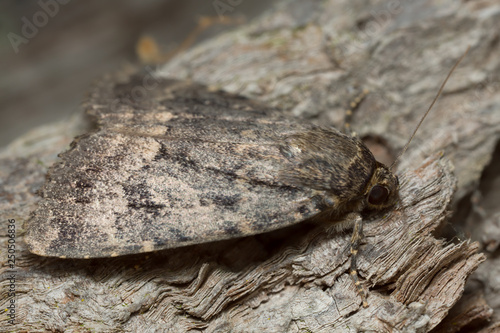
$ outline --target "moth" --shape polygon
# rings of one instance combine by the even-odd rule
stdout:
[[[361,140],[332,128],[300,121],[279,111],[243,97],[209,89],[191,82],[154,78],[143,73],[117,80],[113,77],[103,80],[91,94],[85,109],[96,125],[94,130],[75,139],[68,150],[60,155],[61,160],[49,169],[46,182],[39,191],[42,198],[26,225],[25,241],[30,251],[38,255],[65,258],[88,258],[111,257],[159,250],[264,233],[308,220],[335,225],[342,221],[340,228],[353,228],[351,274],[356,276],[356,255],[362,235],[362,224],[364,215],[394,207],[398,199],[398,179],[388,167],[377,161]]]
[[[241,97],[221,92],[210,92],[206,87],[188,82],[158,79],[155,88],[148,91],[146,98],[140,99],[132,97],[132,90],[143,85],[144,76],[137,75],[122,83],[110,81],[101,84],[89,100],[87,111],[97,124],[97,130],[76,138],[67,151],[60,155],[61,161],[49,170],[46,183],[40,190],[42,198],[29,221],[25,239],[31,252],[41,255],[74,258],[109,257],[157,250],[257,234],[285,227],[312,218],[328,222],[336,221],[353,212],[361,214],[394,205],[397,198],[397,179],[386,166],[376,161],[369,149],[358,139],[342,133],[335,129],[297,121],[279,111]]]

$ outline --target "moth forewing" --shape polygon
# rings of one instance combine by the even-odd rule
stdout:
[[[42,200],[28,222],[26,240],[31,251],[39,255],[75,258],[106,257],[144,252],[251,235],[289,226],[319,214],[329,201],[324,181],[313,179],[298,182],[296,177],[286,177],[287,170],[295,170],[298,158],[283,153],[284,142],[289,138],[313,131],[318,127],[276,115],[275,109],[266,109],[251,101],[221,93],[210,93],[198,85],[182,85],[182,91],[171,90],[167,97],[161,98],[161,92],[169,88],[173,81],[161,82],[148,101],[131,103],[124,99],[123,104],[108,108],[101,107],[119,98],[110,98],[110,90],[117,96],[129,96],[123,89],[133,89],[132,85],[122,84],[108,87],[107,93],[93,95],[100,108],[91,110],[101,126],[98,130],[81,137],[72,144],[72,148],[61,155],[61,162],[49,169],[48,182],[41,188]],[[332,128],[327,131],[333,137],[345,138]],[[119,114],[125,119],[124,123],[115,124]],[[140,123],[129,123],[133,118]]]

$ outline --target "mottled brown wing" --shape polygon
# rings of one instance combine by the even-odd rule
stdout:
[[[105,257],[151,251],[256,234],[292,225],[317,214],[323,204],[316,191],[311,188],[289,184],[280,176],[280,172],[289,161],[280,150],[280,140],[288,135],[311,129],[310,125],[296,123],[285,118],[272,110],[241,98],[222,93],[211,93],[201,86],[173,81],[157,80],[141,99],[133,95],[134,89],[145,88],[138,76],[120,85],[106,81],[93,93],[88,104],[89,113],[95,117],[99,127],[97,131],[78,138],[72,143],[70,150],[60,155],[62,160],[50,169],[47,181],[41,190],[42,199],[27,224],[26,241],[31,251],[39,255],[78,258]]]

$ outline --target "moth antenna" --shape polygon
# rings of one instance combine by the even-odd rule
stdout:
[[[406,151],[408,149],[409,145],[416,134],[419,128],[442,93],[443,89],[451,75],[460,63],[464,58],[470,49],[470,44],[464,53],[457,61],[451,69],[448,74],[444,81],[441,85],[439,90],[428,109],[423,116],[412,134],[402,150],[391,165],[390,168],[392,170],[401,157]]]

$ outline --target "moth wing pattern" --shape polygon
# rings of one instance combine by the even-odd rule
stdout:
[[[60,155],[61,161],[50,168],[46,182],[40,191],[42,199],[27,223],[26,241],[31,252],[41,255],[74,258],[106,257],[145,252],[262,233],[294,224],[311,217],[322,210],[323,200],[314,189],[290,183],[280,175],[284,166],[291,163],[280,150],[279,140],[294,133],[312,129],[312,125],[300,124],[285,117],[275,110],[237,96],[211,91],[200,85],[173,80],[155,79],[154,84],[146,84],[144,75],[135,75],[117,83],[112,77],[100,82],[90,96],[86,111],[96,120],[97,129],[75,139],[68,150]],[[134,92],[146,92],[142,97],[134,96]]]

